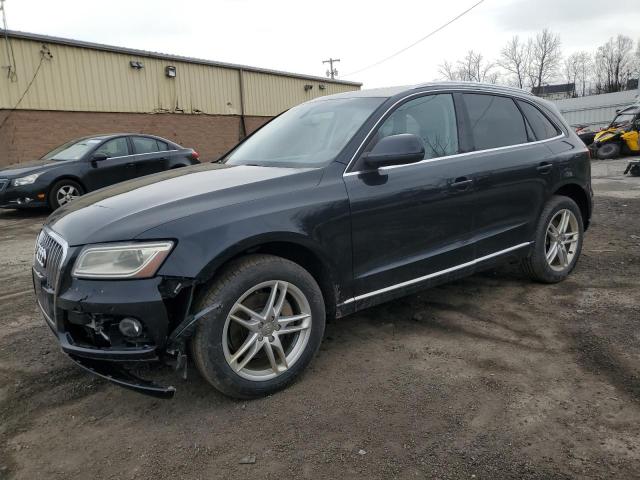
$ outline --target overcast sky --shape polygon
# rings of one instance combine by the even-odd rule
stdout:
[[[631,36],[636,43],[640,38],[640,0],[617,0],[613,3],[591,0],[488,0],[442,31],[392,60],[353,76],[343,76],[381,59],[417,40],[474,4],[478,0],[441,1],[423,0],[364,1],[334,0],[215,0],[207,1],[185,0],[117,0],[103,1],[71,0],[6,0],[8,27],[12,29],[108,44],[323,76],[327,67],[321,62],[330,56],[341,59],[338,68],[341,78],[363,82],[365,87],[418,83],[439,78],[438,66],[445,59],[456,61],[472,48],[490,58],[496,58],[505,42],[515,34],[526,37],[546,27],[560,34],[565,55],[578,50],[594,51],[596,47],[619,33]]]

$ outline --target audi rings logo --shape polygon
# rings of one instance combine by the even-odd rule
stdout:
[[[47,251],[43,246],[39,245],[38,246],[36,253],[36,259],[38,263],[42,268],[46,268],[47,252]]]

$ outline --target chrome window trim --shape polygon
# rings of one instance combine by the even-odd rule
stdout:
[[[450,89],[440,89],[417,92],[406,96],[398,100],[386,110],[376,122],[367,134],[348,163],[342,177],[358,175],[366,171],[357,171],[349,172],[348,170],[356,160],[371,137],[373,132],[377,129],[382,121],[386,119],[387,114],[403,102],[414,97],[425,96],[430,94],[445,93],[457,93],[455,92],[486,94],[490,95],[505,96],[509,98],[516,98],[530,103],[535,106],[526,96],[502,94],[497,92],[485,91],[471,88],[467,89],[458,87]],[[516,148],[524,146],[538,144],[556,140],[567,136],[563,130],[557,126],[554,121],[549,120],[561,133],[557,136],[552,138],[519,144],[505,146],[488,149],[478,150],[439,157],[431,159],[427,159],[417,162],[403,164],[384,167],[378,170],[383,172],[390,169],[401,168],[411,165],[416,165],[453,158],[473,155],[485,152],[491,152],[511,148]]]
[[[436,272],[419,277],[396,284],[357,296],[351,298],[337,305],[339,307],[373,296],[417,283],[468,267],[484,261],[530,245],[534,242],[529,241],[508,248],[473,260],[472,261],[461,264]]]
[[[175,149],[173,150],[167,150],[154,152],[140,153],[141,154],[134,153],[125,156],[121,156],[107,157],[105,160],[117,159],[131,157],[135,156],[148,155],[169,152],[177,152],[181,150]]]

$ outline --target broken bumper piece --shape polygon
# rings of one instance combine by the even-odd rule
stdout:
[[[140,393],[159,398],[166,399],[172,399],[175,393],[175,388],[172,386],[161,386],[147,380],[142,379],[132,374],[117,362],[96,360],[84,358],[69,354],[68,356],[78,365],[85,370],[122,387],[133,390]]]

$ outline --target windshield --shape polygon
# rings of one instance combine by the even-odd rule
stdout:
[[[620,126],[624,124],[629,123],[634,119],[638,112],[637,110],[630,110],[618,113],[611,124],[611,126]]]
[[[41,158],[43,160],[54,160],[58,161],[73,160],[79,159],[96,146],[103,140],[99,138],[84,138],[79,140],[73,140],[58,147],[48,153]]]
[[[241,144],[227,156],[226,163],[233,165],[248,165],[303,168],[324,166],[331,162],[385,98],[360,98],[331,99],[303,104],[289,110],[273,120]]]

